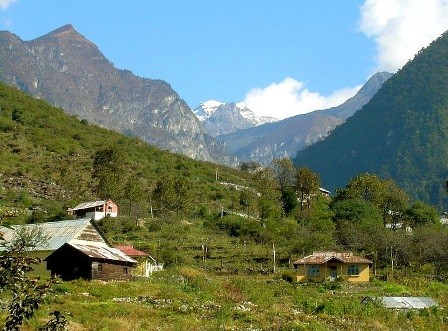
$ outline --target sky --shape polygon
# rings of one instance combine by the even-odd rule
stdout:
[[[421,49],[448,29],[448,0],[245,0],[135,0],[131,1],[91,0],[78,1],[68,0],[0,0],[0,29],[10,31],[26,41],[36,38],[66,24],[72,24],[76,30],[98,46],[99,50],[118,68],[131,70],[137,76],[167,81],[180,96],[193,109],[206,100],[217,100],[223,102],[243,102],[258,115],[282,118],[339,105],[356,93],[372,74],[381,71],[396,72]]]

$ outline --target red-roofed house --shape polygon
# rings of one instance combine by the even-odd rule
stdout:
[[[99,220],[107,216],[112,217],[117,217],[118,213],[118,208],[116,204],[110,200],[103,200],[99,201],[86,202],[82,203],[73,208],[68,208],[67,212],[70,215],[74,215],[78,218],[90,218],[94,220]]]
[[[116,245],[114,247],[138,262],[138,264],[133,271],[133,275],[139,277],[149,277],[154,271],[158,271],[163,269],[163,264],[157,263],[153,257],[146,253],[142,251],[136,249],[131,245]]]
[[[327,280],[333,281],[339,278],[351,282],[367,282],[369,281],[371,261],[362,257],[357,256],[350,252],[314,252],[313,254],[293,262],[295,268],[297,272],[297,282],[315,282]]]

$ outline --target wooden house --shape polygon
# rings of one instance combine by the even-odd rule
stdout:
[[[139,277],[149,277],[154,271],[158,271],[163,270],[163,264],[158,263],[152,256],[142,251],[136,249],[131,245],[116,245],[114,247],[133,259],[137,261],[138,263],[134,270],[134,276]]]
[[[118,208],[116,204],[110,200],[101,200],[99,201],[85,202],[80,204],[73,208],[68,208],[67,212],[69,215],[73,215],[79,218],[90,218],[94,220],[99,220],[107,216],[112,217],[117,217],[118,213]]]
[[[51,271],[51,276],[55,275],[60,276],[62,280],[71,280],[81,278],[89,280],[93,279],[106,281],[113,280],[128,280],[132,278],[134,268],[137,264],[137,262],[119,250],[111,247],[105,243],[79,240],[72,240],[66,243],[49,255],[45,260],[47,263],[47,269]]]
[[[297,282],[309,282],[334,281],[338,279],[342,279],[351,282],[367,282],[369,281],[371,261],[362,257],[357,256],[350,252],[314,252],[313,254],[293,262],[294,267],[297,272]]]
[[[38,257],[43,262],[34,267],[33,274],[42,276],[59,275],[64,280],[70,280],[78,278],[108,280],[128,280],[133,276],[133,270],[138,262],[117,249],[110,247],[107,241],[91,219],[83,219],[25,225],[14,225],[10,228],[0,227],[0,231],[6,243],[12,242],[17,236],[38,234],[41,238],[35,246],[30,247],[27,253],[32,256]],[[0,250],[7,248],[0,246]]]
[[[37,232],[43,239],[35,247],[30,247],[29,252],[30,255],[40,258],[42,261],[52,253],[66,243],[72,240],[83,240],[108,244],[105,238],[93,222],[89,219],[82,219],[24,225],[12,225],[11,228],[4,227],[0,227],[0,230],[6,242],[12,242],[14,238],[22,233],[32,234]],[[40,275],[50,275],[44,262],[34,266],[33,274]],[[0,251],[6,249],[5,247],[0,247]]]

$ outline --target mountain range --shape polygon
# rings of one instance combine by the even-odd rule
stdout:
[[[235,165],[233,154],[241,161],[255,161],[267,165],[275,158],[292,157],[298,152],[294,162],[296,166],[307,166],[320,174],[323,186],[333,191],[342,186],[359,173],[374,173],[383,178],[392,178],[412,196],[443,208],[448,205],[445,183],[448,177],[448,55],[448,37],[447,32],[420,52],[396,74],[382,73],[375,74],[354,97],[337,107],[321,110],[275,122],[270,118],[258,118],[244,104],[215,102],[205,102],[193,112],[166,81],[139,77],[127,70],[117,69],[96,47],[69,24],[33,40],[25,41],[7,31],[0,31],[0,80],[33,96],[47,101],[75,117],[143,140],[160,148],[183,154],[196,159]]]
[[[330,190],[343,187],[349,179],[360,173],[373,173],[383,178],[392,178],[401,187],[414,197],[445,209],[448,205],[445,183],[448,177],[448,31],[417,54],[414,58],[386,82],[370,101],[343,124],[335,128],[327,138],[299,152],[293,162],[298,166],[307,166],[320,174],[323,184]]]
[[[143,140],[160,148],[183,154],[196,159],[225,164],[235,164],[236,160],[243,161],[251,160],[268,165],[273,158],[293,156],[300,149],[323,137],[365,103],[377,89],[371,81],[381,84],[387,74],[378,74],[353,98],[337,109],[312,113],[274,123],[276,119],[268,117],[258,117],[242,103],[224,103],[211,100],[200,105],[193,112],[166,81],[139,77],[126,70],[119,70],[99,51],[98,47],[76,31],[72,25],[66,25],[32,41],[24,41],[8,31],[0,31],[0,80],[18,88],[35,97],[41,98],[71,114],[103,127],[139,137]]]
[[[6,84],[14,86],[35,97],[41,98],[71,114],[103,127],[139,137],[146,142],[171,151],[181,153],[196,159],[223,163],[230,162],[221,144],[207,134],[188,106],[165,81],[138,77],[127,70],[119,70],[99,51],[98,47],[76,31],[72,25],[66,25],[32,41],[23,41],[17,36],[7,31],[0,31],[0,80]]]
[[[291,158],[295,156],[298,151],[315,142],[324,138],[337,126],[341,124],[369,101],[381,87],[384,82],[393,75],[387,72],[381,72],[372,76],[357,93],[357,94],[339,106],[324,110],[315,111],[305,114],[292,117],[273,123],[268,123],[227,134],[220,134],[217,139],[224,142],[230,154],[234,155],[241,161],[255,161],[263,165],[269,165],[273,159],[283,158],[286,157]]]
[[[213,100],[209,100],[201,104],[193,110],[193,112],[203,125],[207,132],[214,137],[221,135],[228,134],[241,130],[276,121],[274,117],[258,116],[243,103],[225,103]]]

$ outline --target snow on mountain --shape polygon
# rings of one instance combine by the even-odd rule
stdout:
[[[223,105],[224,103],[214,100],[210,100],[205,102],[200,103],[200,105],[193,110],[193,112],[198,119],[202,122],[206,120],[217,110],[219,106]]]
[[[236,109],[240,113],[243,118],[247,120],[255,126],[258,126],[267,123],[278,121],[279,120],[273,117],[263,116],[258,116],[252,111],[242,102],[234,104],[227,104],[219,101],[213,100],[208,100],[210,101],[203,102],[197,107],[192,111],[201,122],[204,122],[210,118],[221,106],[232,105],[232,109]]]
[[[263,124],[270,123],[278,121],[278,119],[273,117],[263,116],[258,116],[245,105],[245,103],[241,102],[236,104],[236,107],[239,109],[242,116],[254,124],[254,126],[258,126]]]

